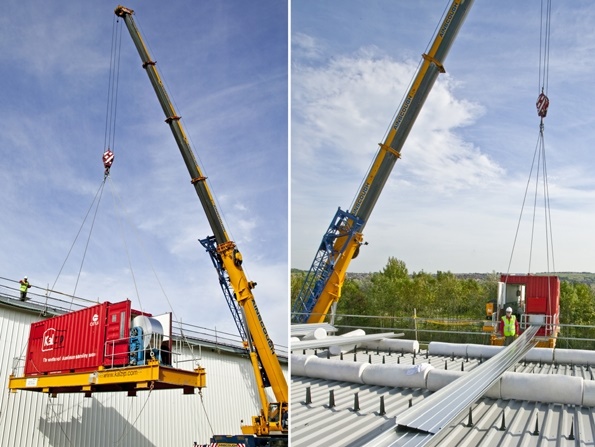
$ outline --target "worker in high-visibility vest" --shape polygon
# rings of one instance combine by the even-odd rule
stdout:
[[[23,279],[19,281],[20,285],[20,299],[21,301],[25,301],[27,296],[27,292],[28,290],[31,286],[26,275],[25,275]]]
[[[500,332],[505,338],[505,347],[511,344],[519,334],[519,325],[515,315],[512,314],[512,308],[508,307],[506,310],[506,315],[501,318],[500,325]]]

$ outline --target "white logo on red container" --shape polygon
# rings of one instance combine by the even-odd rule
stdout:
[[[42,346],[42,351],[49,351],[54,349],[54,345],[55,335],[56,330],[54,328],[50,328],[45,331],[43,335]]]
[[[99,318],[98,314],[94,314],[92,318],[92,321],[90,322],[90,326],[98,326],[99,324]]]

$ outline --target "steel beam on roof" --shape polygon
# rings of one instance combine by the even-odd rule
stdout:
[[[397,417],[395,425],[366,445],[377,445],[391,432],[394,440],[394,429],[397,428],[397,439],[389,445],[402,447],[425,446],[437,442],[441,437],[440,431],[449,426],[451,422],[469,408],[471,404],[480,398],[508,369],[525,356],[528,351],[536,345],[534,337],[541,326],[535,325],[528,328],[508,347],[478,367],[442,388],[404,412]]]
[[[397,422],[398,426],[414,429],[435,434],[443,427],[447,425],[463,411],[467,410],[470,405],[478,399],[511,367],[518,361],[523,358],[530,349],[534,347],[536,342],[533,338],[541,326],[536,325],[528,328],[507,348],[478,367],[434,393],[415,406],[400,415]]]

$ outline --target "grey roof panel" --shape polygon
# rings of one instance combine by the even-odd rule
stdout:
[[[377,438],[379,431],[386,432],[386,424],[395,422],[409,407],[410,401],[414,407],[431,395],[430,391],[423,389],[398,388],[357,384],[346,382],[293,376],[291,382],[290,410],[292,447],[343,446],[351,447],[362,446]],[[495,446],[499,447],[566,446],[595,446],[595,423],[594,408],[585,406],[498,399],[483,397],[470,406],[472,410],[472,426],[468,427],[468,408],[440,432],[442,439],[435,441],[441,446]],[[436,368],[470,372],[482,364],[481,360],[472,358],[430,355],[427,351],[415,355],[380,352],[371,350],[357,352],[358,360],[369,357],[371,363],[397,363],[409,365],[425,362]],[[531,374],[554,374],[579,377],[593,383],[592,367],[580,364],[568,365],[521,361],[512,368],[518,373]],[[388,431],[385,439],[374,445],[381,447],[391,445],[399,439],[397,431]],[[344,354],[344,362],[354,362],[354,353]],[[335,406],[329,407],[329,391],[333,391]],[[380,397],[384,399],[385,415],[380,414]],[[359,410],[354,410],[355,393],[358,394]],[[306,388],[310,389],[310,403],[306,404]],[[501,430],[503,412],[505,421],[505,429]],[[326,358],[326,352],[318,352],[320,358]],[[537,420],[539,435],[534,434]],[[572,426],[574,440],[569,440]]]

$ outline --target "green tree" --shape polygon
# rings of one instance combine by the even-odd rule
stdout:
[[[292,308],[302,287],[305,277],[306,273],[302,271],[291,271],[291,283],[290,287],[291,297],[291,302]]]

